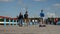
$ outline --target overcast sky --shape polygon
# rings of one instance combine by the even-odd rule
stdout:
[[[26,10],[25,8],[27,8],[29,16],[30,17],[37,16],[38,17],[40,13],[40,12],[42,8],[45,14],[45,16],[48,16],[46,15],[48,12],[52,13],[56,13],[57,16],[60,16],[60,0],[0,0],[0,16],[5,16],[14,17],[18,16],[21,11],[23,14],[24,14]]]

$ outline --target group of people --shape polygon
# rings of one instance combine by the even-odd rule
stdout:
[[[23,22],[27,23],[28,26],[28,12],[26,11],[24,15],[20,12],[19,16],[18,17],[18,25],[21,26],[22,26]]]
[[[50,23],[50,24],[54,23],[52,24],[57,25],[58,20],[57,16],[56,18],[52,18],[54,19],[50,18],[49,21],[50,22],[46,22],[46,23]],[[41,10],[40,16],[42,19],[41,20],[43,25],[45,23],[44,20],[45,22],[44,16],[45,16],[43,12],[43,10]],[[45,20],[47,21],[49,20]],[[41,25],[41,24],[40,23],[40,25]]]
[[[23,24],[24,21],[27,25],[28,27],[29,21],[28,16],[28,12],[26,11],[24,15],[20,12],[19,16],[18,17],[18,25],[20,26],[24,25]],[[45,13],[44,15],[43,10],[41,10],[40,16],[41,20],[39,21],[41,21],[39,27],[41,26],[45,26],[47,25],[43,25],[41,24],[45,24],[44,20],[45,22],[44,16],[45,18]],[[59,19],[54,19],[53,24],[56,25],[56,23],[58,20]],[[52,21],[52,20],[50,19],[49,21],[51,25]],[[48,20],[47,19],[47,21],[48,21]]]
[[[20,26],[24,25],[23,24],[24,21],[27,25],[28,26],[29,19],[28,18],[28,12],[26,11],[24,15],[23,17],[23,15],[20,11],[20,13],[18,17],[18,25]],[[41,10],[40,16],[42,19],[41,20],[43,25],[44,18],[45,14],[44,16],[43,10]],[[40,25],[41,25],[41,24],[40,23]]]
[[[58,19],[59,18],[50,18],[46,20],[46,24],[52,24],[57,25]]]
[[[51,17],[49,21],[51,25],[53,23],[55,26],[57,24],[58,20],[58,18],[54,18],[52,21]]]

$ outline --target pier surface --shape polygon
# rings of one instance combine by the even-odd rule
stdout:
[[[37,25],[25,26],[21,27],[14,25],[16,26],[10,26],[12,25],[8,26],[8,24],[5,28],[3,25],[0,25],[0,34],[60,34],[60,25],[46,25],[46,27],[40,27]]]

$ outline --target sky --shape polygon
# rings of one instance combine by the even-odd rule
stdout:
[[[18,16],[21,11],[23,15],[24,15],[26,11],[26,7],[28,12],[29,17],[39,17],[41,15],[39,15],[42,9],[43,9],[45,16],[46,17],[47,17],[47,13],[51,13],[52,14],[53,13],[54,14],[55,12],[56,16],[60,17],[60,0],[0,0],[0,16],[4,16],[13,17],[13,18]]]

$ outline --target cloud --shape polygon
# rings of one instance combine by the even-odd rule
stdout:
[[[57,4],[53,4],[49,7],[45,8],[46,11],[54,12],[55,11],[60,10],[60,3],[55,3]]]
[[[9,2],[14,0],[0,0],[0,2]]]
[[[55,6],[60,7],[60,3],[56,3],[58,4],[53,4],[53,6]]]
[[[58,8],[60,8],[60,3],[55,3],[57,4],[53,4],[53,7]]]
[[[35,1],[48,1],[46,0],[32,0]]]
[[[56,16],[56,17],[60,17],[59,12],[60,11],[60,3],[52,4],[52,5],[46,8],[45,9],[44,11],[47,11],[46,13],[48,14],[46,14],[47,15],[47,17],[51,17],[52,15],[54,17]],[[48,12],[49,12],[49,13]],[[56,13],[56,14],[55,13]]]

